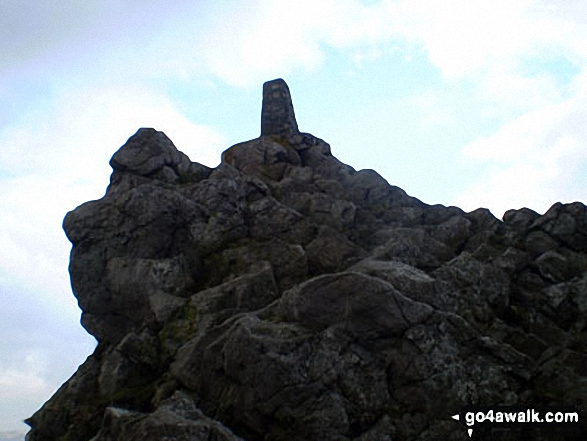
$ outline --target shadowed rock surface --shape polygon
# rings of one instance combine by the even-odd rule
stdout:
[[[214,170],[191,161],[161,132],[143,127],[111,158],[112,176],[104,198],[83,204],[65,216],[64,229],[73,246],[69,268],[73,290],[82,311],[82,326],[100,342],[93,354],[27,423],[31,426],[27,441],[197,440],[234,441],[380,441],[469,440],[465,425],[450,417],[471,406],[554,409],[565,404],[582,413],[574,432],[525,426],[504,431],[475,426],[474,440],[587,440],[587,414],[582,410],[587,396],[587,211],[583,203],[554,204],[543,216],[528,209],[509,210],[501,222],[484,208],[467,213],[456,207],[423,204],[369,169],[357,171],[335,159],[325,141],[298,131],[287,85],[281,79],[264,84],[261,137],[228,148]]]
[[[266,82],[263,86],[263,97],[261,121],[261,136],[268,136],[272,135],[288,137],[299,133],[289,89],[287,85],[283,79],[277,79],[272,81]]]

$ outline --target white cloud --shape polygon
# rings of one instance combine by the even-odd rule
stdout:
[[[162,39],[169,41],[168,36],[174,39],[173,24],[178,18],[186,15],[195,16],[201,15],[210,2],[204,0],[195,5],[187,0],[178,0],[171,3],[158,0],[129,0],[122,2],[115,0],[86,0],[82,2],[75,0],[62,0],[36,3],[34,7],[25,7],[20,0],[3,0],[0,4],[0,39],[3,43],[3,55],[0,59],[0,74],[18,67],[51,63],[55,68],[66,59],[69,69],[81,58],[88,56],[94,59],[107,57],[112,47],[131,46],[135,50],[158,45]],[[151,67],[160,57],[145,59],[144,67]],[[117,61],[123,65],[124,59]]]
[[[8,367],[4,367],[0,365],[0,398],[12,400],[24,400],[35,399],[40,395],[48,396],[52,392],[52,388],[43,378],[47,364],[46,357],[37,351],[29,350],[22,360],[12,360],[20,362]]]
[[[538,107],[558,102],[562,96],[555,77],[546,73],[529,75],[522,68],[528,59],[542,61],[562,56],[578,66],[584,64],[587,54],[587,30],[580,18],[587,14],[573,9],[574,14],[564,13],[565,7],[535,0],[476,2],[465,0],[449,0],[442,2],[426,0],[385,0],[369,6],[355,0],[302,0],[293,3],[274,0],[259,0],[241,8],[238,15],[218,17],[218,21],[209,23],[210,28],[223,28],[225,32],[211,32],[198,46],[204,57],[203,66],[228,84],[242,87],[256,84],[271,77],[285,76],[297,69],[316,70],[324,60],[323,48],[327,45],[337,49],[350,50],[349,55],[358,67],[389,54],[384,48],[391,43],[405,45],[409,43],[424,48],[431,62],[449,82],[465,78],[475,84],[474,94],[484,102],[488,116],[492,117],[492,107],[498,106],[502,113],[529,111]]]
[[[524,13],[533,2],[526,0],[516,1],[498,0],[491,2],[473,2],[465,0],[449,0],[441,2],[422,0],[418,1],[402,0],[397,2],[389,1],[398,20],[395,28],[406,37],[417,42],[422,42],[429,55],[430,59],[442,72],[447,77],[460,77],[474,72],[493,63],[498,59],[502,60],[526,51],[530,42],[536,35],[538,30],[524,17]]]
[[[462,148],[462,155],[467,159],[486,162],[488,166],[486,173],[459,196],[455,203],[468,209],[475,209],[482,200],[496,215],[501,216],[508,208],[520,208],[525,206],[544,213],[555,201],[570,202],[577,200],[587,201],[587,181],[584,174],[587,166],[587,150],[585,146],[587,138],[587,129],[583,122],[587,119],[587,100],[585,75],[581,75],[576,81],[574,88],[579,91],[573,98],[555,105],[550,105],[524,115],[504,126],[494,135],[476,140]]]
[[[488,160],[500,162],[510,162],[514,160],[526,160],[534,156],[542,154],[543,149],[548,148],[549,144],[558,131],[562,130],[561,125],[567,110],[568,105],[559,104],[546,107],[526,114],[503,126],[492,136],[485,138],[480,138],[465,146],[462,151],[465,157],[477,160]]]
[[[447,103],[442,102],[443,95],[432,89],[428,89],[420,93],[406,97],[402,101],[401,106],[411,110],[419,115],[418,121],[422,130],[432,130],[455,125],[458,123],[456,116],[450,107]]]
[[[98,72],[116,77],[188,78],[208,71],[232,86],[248,86],[275,76],[286,76],[296,69],[314,70],[322,64],[324,44],[339,49],[353,49],[352,53],[372,58],[392,39],[421,45],[446,78],[459,78],[470,75],[495,78],[498,73],[507,84],[520,79],[504,77],[514,71],[520,54],[537,56],[564,51],[571,57],[584,58],[587,54],[586,33],[582,18],[587,18],[586,9],[563,2],[541,2],[534,0],[475,2],[464,0],[433,1],[429,0],[385,0],[369,5],[357,0],[300,0],[292,3],[275,0],[256,0],[245,3],[230,1],[220,3],[200,2],[196,6],[183,1],[163,7],[155,1],[146,2],[136,14],[136,4],[123,5],[110,1],[100,5],[96,2],[86,2],[84,8],[67,1],[40,17],[41,41],[55,40],[52,51],[67,57],[68,65],[80,59],[93,63]],[[4,28],[12,29],[6,39],[15,55],[31,24],[27,21],[26,26]],[[6,16],[15,21],[25,19],[13,8],[8,8]],[[70,14],[76,15],[83,26],[71,25]],[[505,72],[495,72],[496,63],[507,66]],[[503,90],[504,81],[498,80],[498,89]]]
[[[397,20],[396,31],[427,51],[430,61],[437,66],[449,84],[459,81],[469,83],[471,97],[461,97],[479,103],[479,115],[491,120],[505,122],[495,133],[478,139],[463,147],[462,152],[464,160],[481,162],[486,168],[453,203],[467,209],[474,209],[481,205],[486,206],[499,216],[509,208],[527,206],[543,212],[554,202],[587,199],[584,169],[587,160],[584,147],[587,131],[580,122],[586,119],[587,28],[584,19],[587,15],[586,7],[568,12],[568,3],[545,3],[531,0],[516,2],[502,1],[487,3],[453,0],[441,2],[399,0],[387,2],[390,12]],[[556,59],[565,60],[584,73],[574,76],[569,84],[561,84],[558,74],[540,66]],[[438,114],[442,106],[425,94],[412,97],[414,105],[421,104],[423,109],[432,106]],[[529,61],[535,64],[535,72],[529,72],[526,66]],[[426,112],[422,112],[423,121],[429,120]]]
[[[311,34],[303,34],[308,21],[297,16],[302,7],[301,3],[262,1],[240,5],[238,14],[219,17],[218,23],[213,23],[212,27],[224,30],[224,32],[211,32],[198,46],[204,55],[207,66],[210,71],[227,83],[236,86],[244,86],[259,82],[260,77],[265,79],[269,76],[282,76],[293,68],[300,66],[311,69],[319,63],[322,55],[317,42]]]
[[[49,366],[50,356],[46,350],[30,348],[24,349],[13,347],[9,357],[4,357],[0,365],[0,401],[2,408],[0,415],[0,427],[4,430],[24,431],[25,427],[23,420],[34,413],[41,405],[43,401],[47,399],[53,394],[60,384],[46,380],[48,376],[54,376],[54,372],[48,373],[48,369],[55,369],[59,371],[63,369],[63,359],[59,360],[56,356]],[[71,375],[71,372],[66,372],[65,375]],[[0,355],[4,356],[1,350]]]
[[[517,111],[527,111],[547,106],[560,101],[563,95],[557,84],[557,79],[552,75],[544,73],[529,77],[517,72],[515,68],[505,65],[494,65],[488,68],[480,84],[479,93],[487,109],[495,104],[498,110],[502,112],[510,110]],[[488,113],[495,112],[495,110],[484,110]]]
[[[239,13],[229,17],[223,15],[215,25],[227,32],[212,33],[198,46],[205,55],[206,63],[211,72],[229,84],[237,86],[247,86],[265,80],[269,77],[284,76],[296,69],[301,68],[310,71],[317,69],[323,61],[323,45],[329,45],[336,48],[369,47],[368,57],[372,58],[378,51],[377,44],[388,41],[393,31],[388,22],[391,18],[387,12],[387,6],[383,3],[367,6],[355,0],[336,1],[332,0],[302,0],[294,2],[286,2],[274,0],[259,0],[239,7]]]

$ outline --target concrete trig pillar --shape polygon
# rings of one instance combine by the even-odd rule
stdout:
[[[275,135],[288,138],[299,133],[289,89],[287,85],[283,79],[276,79],[264,83],[263,88],[262,114],[261,117],[261,136]]]

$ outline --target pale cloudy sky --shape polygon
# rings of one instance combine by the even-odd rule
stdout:
[[[109,180],[108,158],[141,126],[163,130],[192,160],[215,167],[224,148],[259,135],[262,82],[282,76],[289,84],[300,129],[327,140],[338,158],[358,169],[374,168],[392,184],[429,204],[457,205],[468,211],[487,206],[498,218],[509,208],[528,207],[542,213],[555,202],[587,201],[587,3],[573,0],[443,0],[298,0],[294,3],[275,0],[166,1],[154,0],[46,0],[25,6],[21,0],[0,0],[0,250],[0,412],[0,432],[26,429],[22,422],[52,395],[94,348],[94,340],[79,326],[79,310],[70,288],[67,270],[70,245],[60,227],[65,213],[83,202],[102,197]]]

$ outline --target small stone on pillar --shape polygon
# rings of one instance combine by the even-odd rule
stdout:
[[[290,93],[288,86],[283,79],[276,79],[263,84],[263,90],[262,112],[261,119],[261,136],[266,136],[273,135],[288,138],[293,135],[299,134]]]

